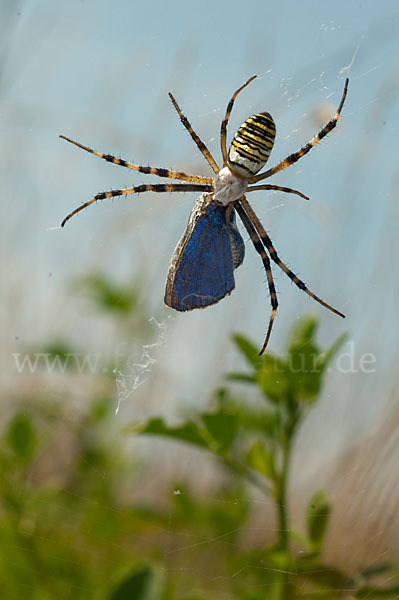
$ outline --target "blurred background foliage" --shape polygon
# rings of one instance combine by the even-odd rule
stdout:
[[[398,505],[397,289],[394,282],[397,259],[397,209],[398,203],[397,118],[399,91],[397,39],[399,20],[397,2],[284,3],[181,2],[136,4],[130,2],[18,0],[0,5],[0,74],[2,179],[0,344],[1,428],[0,455],[0,596],[6,598],[89,598],[201,600],[216,599],[397,597]],[[250,199],[283,259],[321,296],[348,316],[344,323],[316,306],[275,271],[280,306],[267,356],[257,358],[268,316],[267,287],[259,258],[248,243],[245,264],[236,271],[235,293],[211,309],[177,316],[160,304],[169,258],[185,226],[194,198],[190,195],[146,195],[99,203],[72,220],[62,232],[58,227],[64,215],[97,192],[151,181],[79,152],[57,138],[62,133],[133,162],[209,175],[206,165],[176,117],[166,95],[172,91],[198,133],[218,159],[220,122],[231,93],[254,73],[259,76],[235,105],[228,137],[250,114],[269,109],[278,126],[271,164],[300,147],[334,114],[347,75],[351,81],[339,128],[302,161],[273,180],[310,195],[310,203],[276,194],[253,194]]]
[[[329,526],[331,502],[323,489],[308,498],[304,517],[305,525],[302,531],[292,525],[289,511],[288,484],[293,446],[298,428],[319,398],[327,368],[346,339],[343,335],[323,351],[316,340],[317,319],[307,316],[296,323],[289,336],[284,357],[268,353],[259,358],[257,347],[244,336],[234,335],[234,344],[247,365],[242,371],[227,373],[204,411],[198,411],[177,425],[170,425],[160,416],[125,426],[123,432],[115,426],[112,379],[103,381],[106,370],[100,362],[91,377],[102,381],[98,391],[92,391],[85,407],[71,414],[67,394],[56,399],[42,390],[28,390],[2,428],[0,451],[0,535],[3,551],[0,563],[0,591],[3,598],[108,598],[114,600],[187,600],[231,597],[251,600],[298,598],[396,598],[399,593],[398,573],[389,555],[367,569],[339,568],[323,557],[323,545]],[[126,435],[156,436],[167,439],[163,452],[167,453],[171,442],[186,451],[187,444],[207,452],[209,464],[225,471],[210,495],[194,491],[195,474],[186,480],[169,479],[169,492],[160,499],[138,500],[134,489],[146,481],[145,461],[125,445]],[[88,290],[93,306],[128,326],[137,319],[141,305],[131,288],[120,289],[123,307],[119,312],[114,309],[114,284],[103,276],[82,279],[79,285]],[[260,538],[246,539],[258,503],[269,514],[265,499],[270,498],[275,517],[269,515],[270,543],[261,527],[254,528]],[[72,352],[64,341],[47,345],[47,356],[65,363]],[[247,387],[254,388],[259,403],[248,402]]]

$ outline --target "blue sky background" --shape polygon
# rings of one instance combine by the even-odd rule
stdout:
[[[134,340],[115,339],[107,322],[88,311],[86,303],[70,291],[71,278],[100,269],[126,285],[139,275],[148,296],[148,310],[164,327],[154,332],[159,344],[149,352],[152,362],[144,376],[146,382],[124,402],[119,415],[125,421],[143,414],[165,412],[173,419],[207,401],[210,390],[220,383],[220,374],[240,364],[228,337],[234,330],[248,335],[261,347],[270,311],[263,265],[248,242],[245,264],[236,272],[236,291],[213,308],[181,315],[163,307],[163,290],[170,256],[187,222],[196,195],[145,194],[100,203],[79,214],[62,230],[57,228],[65,214],[98,192],[153,181],[148,177],[110,165],[59,140],[60,132],[98,149],[139,163],[210,175],[209,168],[182,127],[166,93],[172,91],[197,132],[218,159],[220,122],[232,92],[254,73],[259,77],[237,99],[230,123],[229,140],[243,120],[256,111],[270,110],[277,124],[277,137],[269,166],[294,151],[314,135],[335,112],[347,75],[351,81],[340,127],[301,161],[273,178],[271,183],[295,187],[310,196],[310,202],[286,195],[261,192],[249,197],[281,256],[317,294],[347,315],[345,322],[321,308],[274,269],[280,304],[269,350],[282,353],[287,332],[294,320],[309,311],[320,316],[320,342],[327,346],[344,331],[349,332],[356,363],[367,352],[376,357],[375,373],[331,373],[321,408],[311,417],[312,443],[332,448],[371,426],[393,390],[397,359],[397,232],[398,168],[399,14],[397,2],[270,2],[159,2],[145,3],[71,0],[65,3],[46,0],[9,3],[2,8],[1,62],[2,218],[3,361],[8,380],[17,378],[12,354],[60,335],[92,353],[113,353],[120,342],[134,348]],[[125,373],[127,387],[136,373]]]

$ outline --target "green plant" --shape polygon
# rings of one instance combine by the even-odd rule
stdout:
[[[129,427],[128,432],[156,435],[191,444],[210,453],[238,477],[253,484],[273,500],[277,524],[277,535],[272,545],[259,550],[240,562],[241,569],[249,565],[254,569],[258,566],[258,574],[249,585],[247,578],[243,578],[242,589],[236,584],[236,590],[240,589],[239,597],[248,600],[257,600],[265,597],[259,586],[267,586],[267,599],[310,598],[342,598],[346,589],[361,593],[343,572],[319,562],[330,509],[328,500],[322,489],[309,499],[306,515],[307,530],[304,535],[292,529],[287,511],[287,487],[293,442],[298,428],[311,408],[318,400],[328,365],[347,336],[341,336],[326,351],[322,351],[315,340],[317,320],[307,316],[296,324],[289,337],[286,356],[280,357],[269,354],[259,357],[256,346],[242,336],[234,335],[234,342],[250,368],[243,372],[229,373],[227,380],[254,387],[265,402],[261,408],[251,408],[245,399],[239,400],[226,386],[216,393],[214,410],[202,413],[178,426],[170,426],[161,418],[152,418],[146,423]]]
[[[36,384],[24,389],[24,397],[13,397],[14,411],[0,429],[0,597],[9,600],[48,600],[68,598],[91,600],[262,600],[313,598],[392,598],[399,596],[393,565],[381,565],[351,578],[320,560],[330,510],[328,497],[321,491],[308,500],[305,534],[293,531],[287,511],[287,486],[294,437],[303,419],[319,397],[326,370],[343,337],[323,353],[315,341],[317,322],[309,317],[297,323],[290,336],[285,357],[257,356],[257,347],[239,335],[233,340],[249,368],[228,375],[224,386],[215,392],[213,409],[208,409],[172,428],[159,417],[127,428],[130,432],[161,436],[177,444],[192,444],[222,466],[223,475],[211,494],[194,493],[188,481],[171,479],[159,500],[161,486],[155,481],[152,494],[139,501],[134,492],[147,487],[155,472],[148,473],[146,457],[132,452],[128,439],[122,436],[114,418],[115,400],[109,393],[110,381],[100,378],[94,397],[77,396],[55,393]],[[250,529],[254,504],[247,489],[248,481],[273,501],[277,524],[274,543],[244,544],[240,534]],[[75,350],[60,343],[46,347],[51,356],[65,358]],[[65,371],[66,380],[76,391],[75,372]],[[163,453],[157,452],[159,473],[163,470]]]

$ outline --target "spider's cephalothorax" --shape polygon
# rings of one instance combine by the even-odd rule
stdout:
[[[236,133],[227,152],[227,126],[233,105],[237,96],[256,76],[252,76],[248,81],[235,91],[227,107],[220,131],[220,143],[224,167],[221,169],[206,146],[192,128],[173,96],[168,94],[182,122],[213,171],[214,178],[160,168],[140,166],[115,157],[109,154],[103,154],[64,136],[60,136],[78,147],[107,161],[143,173],[189,183],[176,183],[146,184],[99,193],[67,215],[62,222],[62,227],[74,215],[98,200],[149,191],[156,192],[202,192],[194,206],[187,227],[174,252],[169,266],[164,300],[167,305],[179,311],[185,311],[208,306],[217,302],[231,292],[234,287],[234,271],[244,260],[244,243],[234,221],[237,212],[265,268],[272,310],[264,343],[259,354],[265,351],[271,332],[278,305],[270,263],[270,257],[298,288],[326,308],[344,318],[343,314],[319,298],[281,261],[267,233],[245,197],[246,192],[270,190],[292,193],[308,199],[304,194],[290,188],[270,184],[252,185],[266,179],[293,164],[306,154],[336,126],[347,94],[348,82],[346,78],[342,97],[335,115],[314,138],[297,151],[266,171],[258,174],[268,159],[275,139],[275,124],[270,114],[266,112],[256,114],[247,119]]]
[[[276,133],[276,128],[272,116],[267,112],[262,112],[254,115],[247,119],[240,127],[234,137],[230,146],[228,154],[228,165],[231,170],[240,176],[248,178],[257,173],[266,163],[270,155],[273,146]]]

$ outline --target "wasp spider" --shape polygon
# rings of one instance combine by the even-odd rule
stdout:
[[[263,190],[275,190],[295,194],[308,200],[305,195],[294,189],[269,184],[255,185],[293,164],[306,154],[336,126],[347,94],[348,82],[346,78],[342,97],[335,115],[311,141],[267,171],[259,173],[268,159],[273,146],[276,132],[274,121],[268,112],[255,113],[240,126],[227,151],[226,138],[227,126],[236,96],[257,76],[253,76],[243,85],[235,91],[227,107],[220,131],[220,142],[223,164],[221,170],[206,146],[196,134],[171,93],[169,96],[183,124],[214,172],[214,177],[206,177],[160,168],[139,166],[108,154],[100,153],[65,136],[60,137],[86,151],[112,163],[143,173],[188,182],[178,183],[149,184],[99,193],[67,215],[63,221],[62,226],[74,215],[98,200],[143,192],[202,192],[192,210],[188,225],[173,254],[168,273],[164,300],[167,305],[180,311],[204,307],[217,302],[234,289],[234,271],[244,260],[244,244],[235,223],[236,210],[255,248],[262,260],[266,273],[272,310],[264,343],[259,354],[264,352],[269,340],[278,305],[269,256],[294,283],[300,289],[326,308],[340,316],[344,315],[318,297],[281,261],[268,235],[245,197],[248,192]]]

